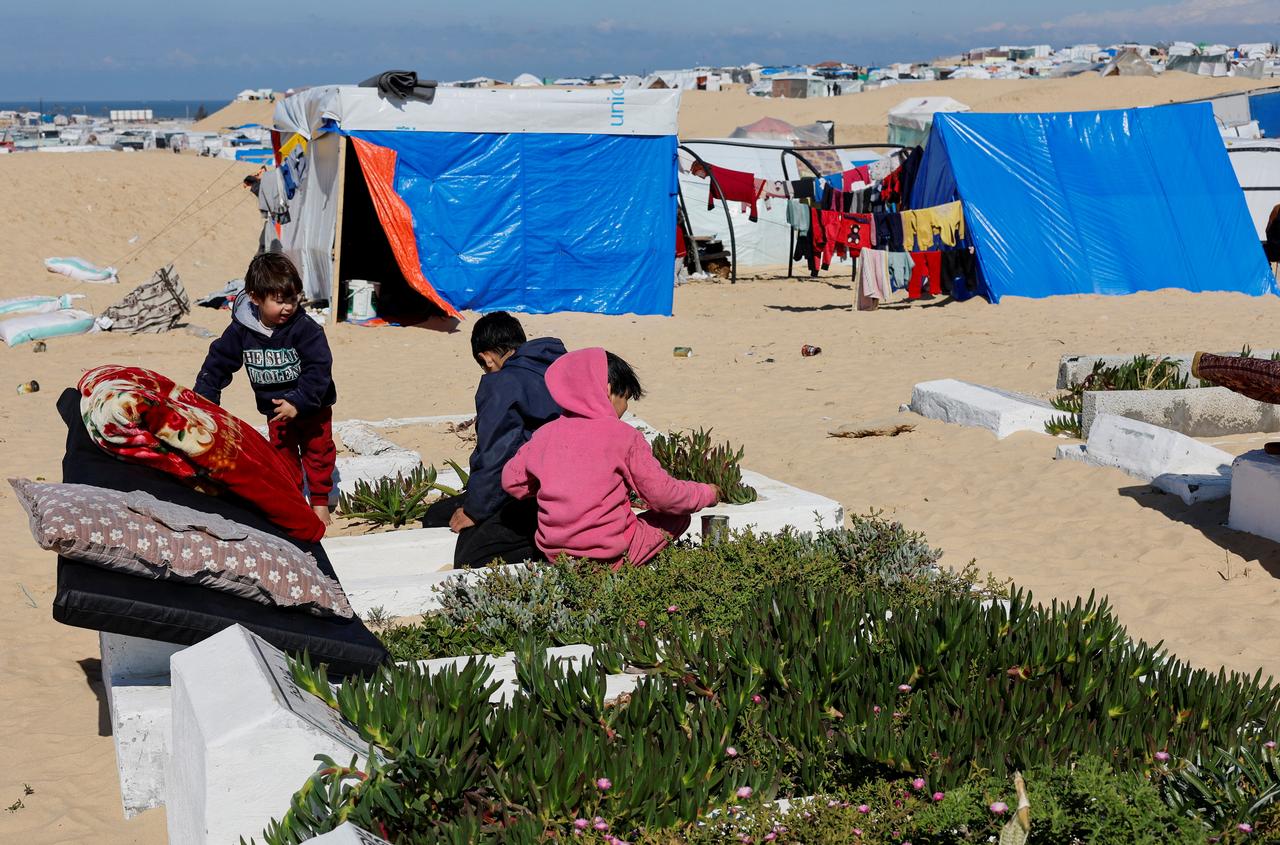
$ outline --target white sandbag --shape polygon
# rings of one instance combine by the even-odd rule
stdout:
[[[0,322],[0,338],[10,347],[26,342],[67,335],[80,334],[91,331],[94,326],[94,316],[86,312],[73,309],[63,309],[55,312],[14,317]]]
[[[53,257],[45,259],[45,266],[49,272],[60,273],[76,280],[85,282],[111,284],[118,282],[117,271],[114,267],[101,268],[83,259],[75,257]]]
[[[80,294],[65,294],[58,297],[33,295],[10,298],[0,300],[0,315],[6,315],[20,313],[47,313],[71,308],[74,300],[86,298]]]

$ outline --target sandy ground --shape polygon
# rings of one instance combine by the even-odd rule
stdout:
[[[815,281],[763,277],[737,284],[691,284],[676,291],[674,318],[562,315],[527,318],[530,335],[557,334],[570,348],[604,344],[634,363],[650,395],[633,409],[656,426],[707,425],[746,448],[749,467],[835,498],[855,513],[877,508],[928,535],[954,566],[975,559],[983,569],[1032,589],[1040,599],[1107,594],[1135,637],[1158,641],[1201,666],[1280,673],[1280,629],[1274,623],[1280,602],[1280,546],[1226,530],[1224,503],[1189,509],[1118,472],[1051,460],[1058,440],[1028,433],[997,442],[991,434],[918,419],[916,431],[896,438],[832,439],[826,431],[842,423],[893,416],[919,380],[952,377],[1048,395],[1061,354],[1276,347],[1280,299],[1170,292],[1114,298],[1079,297],[853,312],[846,273]],[[85,292],[99,311],[176,254],[179,273],[193,295],[206,293],[241,273],[256,244],[257,209],[236,186],[250,166],[168,154],[107,153],[77,156],[0,156],[0,294]],[[7,764],[0,776],[0,808],[22,799],[23,808],[0,814],[0,842],[164,843],[163,810],[122,821],[94,633],[53,623],[54,556],[36,549],[14,497],[0,489],[0,543],[11,550],[0,567],[0,731]],[[191,383],[209,341],[181,330],[162,336],[127,337],[104,334],[53,341],[42,355],[28,345],[0,351],[0,465],[5,476],[58,478],[64,431],[53,402],[87,368],[109,362],[141,364]],[[479,372],[470,358],[465,332],[330,326],[341,418],[377,418],[468,412]],[[98,261],[125,260],[195,198],[213,205],[167,230],[121,270],[126,283],[112,288],[76,285],[43,270],[43,257],[67,253]],[[747,101],[739,114],[706,118],[706,131],[722,131],[765,114],[797,117],[771,103]],[[239,380],[225,397],[230,410],[256,422],[249,388]],[[404,431],[403,443],[443,457],[438,434]],[[220,332],[228,314],[197,308],[192,324]],[[42,392],[19,397],[13,386],[34,377]],[[1264,438],[1225,439],[1236,452]],[[676,344],[695,348],[691,359],[671,357]],[[824,348],[817,358],[799,356],[805,343]],[[1154,96],[1139,79],[1132,99]]]

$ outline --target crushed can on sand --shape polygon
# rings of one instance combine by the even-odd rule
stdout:
[[[47,351],[47,344],[43,341],[37,341],[33,346],[33,353],[41,353]]]
[[[805,344],[801,347],[801,355],[804,357],[812,357],[820,354],[822,350],[820,347]]]
[[[673,357],[682,358],[687,358],[692,356],[693,352],[692,347],[682,346],[676,346],[673,350]]]
[[[39,384],[35,379],[27,382],[21,383],[17,386],[17,391],[18,395],[38,392],[40,388]]]

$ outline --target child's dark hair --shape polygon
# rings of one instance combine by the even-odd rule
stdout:
[[[481,352],[495,352],[499,355],[514,351],[528,340],[522,326],[517,319],[505,311],[496,311],[480,317],[473,326],[471,337],[472,356],[478,360]]]
[[[644,392],[636,374],[630,365],[622,358],[610,352],[606,352],[609,390],[614,396],[631,400],[638,400],[644,396]]]
[[[283,298],[300,297],[303,291],[302,279],[293,262],[283,253],[273,252],[265,252],[254,257],[245,274],[245,291],[252,297],[263,299],[279,296]]]

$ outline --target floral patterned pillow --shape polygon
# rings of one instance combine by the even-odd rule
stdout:
[[[25,479],[9,479],[29,517],[33,535],[41,547],[77,560],[148,578],[169,578],[198,584],[270,605],[304,608],[316,614],[350,618],[354,614],[339,584],[321,572],[314,557],[282,539],[218,516],[160,500],[142,491],[126,493],[87,485],[32,482]]]

